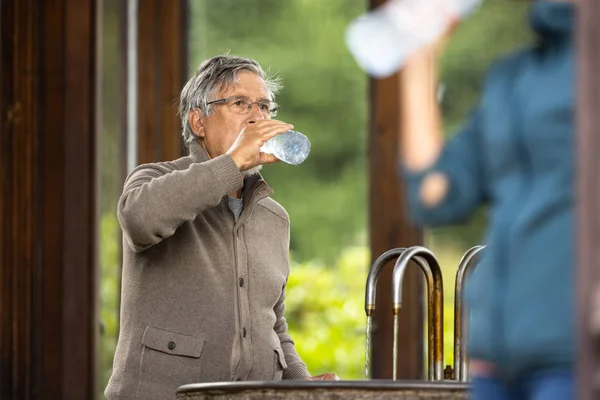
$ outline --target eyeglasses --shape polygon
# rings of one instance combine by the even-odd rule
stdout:
[[[257,104],[259,109],[265,118],[270,118],[275,117],[279,108],[277,103],[267,100],[259,100],[254,102],[249,98],[245,96],[234,96],[216,100],[206,103],[207,105],[216,104],[227,104],[232,112],[239,114],[247,114],[251,111],[254,104]]]

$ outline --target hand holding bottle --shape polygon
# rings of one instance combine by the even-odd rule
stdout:
[[[299,132],[292,130],[287,131],[275,136],[270,139],[262,146],[261,151],[268,154],[272,154],[280,160],[292,165],[297,165],[303,162],[309,155],[311,147],[311,143],[305,135]]]
[[[227,152],[232,158],[240,170],[246,170],[258,165],[273,163],[280,160],[292,165],[297,165],[303,162],[308,156],[310,152],[311,146],[310,142],[306,136],[299,132],[293,130],[293,125],[275,120],[263,120],[245,127],[240,133],[238,137],[231,147]]]
[[[352,22],[346,33],[346,39],[348,47],[359,65],[370,75],[381,78],[391,75],[403,66],[408,58],[420,49],[435,43],[437,39],[446,35],[458,21],[475,9],[483,0],[389,0],[381,6]]]
[[[241,171],[249,169],[259,165],[273,163],[279,161],[275,156],[265,153],[261,151],[263,144],[273,137],[294,128],[293,125],[277,120],[262,120],[255,123],[247,125],[240,133],[235,141],[227,152]]]

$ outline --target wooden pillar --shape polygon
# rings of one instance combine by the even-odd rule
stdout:
[[[596,0],[580,0],[579,7],[577,29],[578,50],[577,55],[577,138],[576,143],[577,159],[577,243],[577,276],[576,280],[577,308],[577,381],[578,399],[583,400],[597,399],[600,395],[600,308],[600,215],[598,208],[600,201],[600,157],[600,113],[600,79],[597,74],[600,69],[600,3]]]
[[[138,110],[138,157],[137,164],[169,160],[178,158],[183,154],[180,123],[177,113],[179,95],[188,75],[187,64],[187,0],[138,0]]]
[[[96,29],[97,0],[3,0],[0,4],[1,41],[0,106],[0,323],[0,399],[94,399],[96,330],[96,141],[95,137]]]
[[[400,92],[399,74],[382,80],[371,80],[371,122],[369,140],[370,186],[369,222],[371,257],[373,261],[384,252],[392,248],[419,245],[423,243],[423,237],[420,231],[411,226],[407,216],[403,194],[403,184],[397,173],[397,143],[400,126]],[[419,268],[410,268],[404,277],[403,306],[399,316],[398,379],[424,379],[424,344],[423,335],[424,321],[422,280]],[[372,379],[392,379],[393,324],[391,287],[393,262],[388,264],[382,272],[378,283],[372,354]],[[371,8],[374,8],[386,0],[371,0]]]

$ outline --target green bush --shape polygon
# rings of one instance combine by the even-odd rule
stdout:
[[[344,379],[364,379],[366,317],[364,311],[364,290],[369,262],[369,253],[366,247],[353,247],[345,249],[334,267],[314,262],[292,263],[292,269],[287,287],[287,305],[286,316],[289,326],[289,331],[295,341],[298,352],[313,375],[334,371]]]
[[[102,281],[100,287],[100,307],[101,331],[99,343],[99,371],[98,384],[99,398],[104,398],[102,393],[112,372],[112,362],[116,346],[119,326],[120,274],[121,270],[120,231],[116,218],[113,214],[107,213],[101,217],[100,228],[101,237],[100,254],[100,260]]]

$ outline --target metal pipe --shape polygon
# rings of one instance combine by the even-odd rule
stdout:
[[[388,262],[399,257],[407,248],[395,248],[383,253],[372,265],[369,272],[367,280],[365,298],[365,311],[368,318],[373,315],[375,311],[376,291],[377,280],[382,269]]]
[[[429,362],[428,371],[428,379],[431,381],[443,381],[443,290],[442,273],[439,263],[432,252],[427,248],[420,246],[415,246],[407,249],[400,255],[394,267],[393,276],[393,310],[395,321],[401,307],[402,299],[402,284],[404,273],[410,261],[413,260],[419,265],[426,278],[428,296],[428,358]],[[396,365],[397,355],[396,345],[394,348],[394,365]],[[396,380],[396,368],[394,368],[394,374],[393,379]]]
[[[464,338],[465,327],[464,326],[464,306],[463,308],[464,296],[463,294],[465,282],[467,277],[477,265],[480,257],[479,256],[485,246],[474,246],[467,251],[463,256],[459,264],[455,282],[454,339],[454,371],[456,380],[462,382],[468,382],[468,368],[466,352],[467,347]]]
[[[372,336],[371,332],[372,322],[371,324],[372,317],[375,311],[376,297],[376,288],[379,275],[384,266],[390,261],[400,256],[405,249],[406,248],[395,248],[383,253],[372,265],[369,272],[367,280],[365,296],[365,310],[367,317],[367,331],[366,356],[366,378],[370,380],[371,374],[371,366],[369,354],[370,349],[372,349]]]

